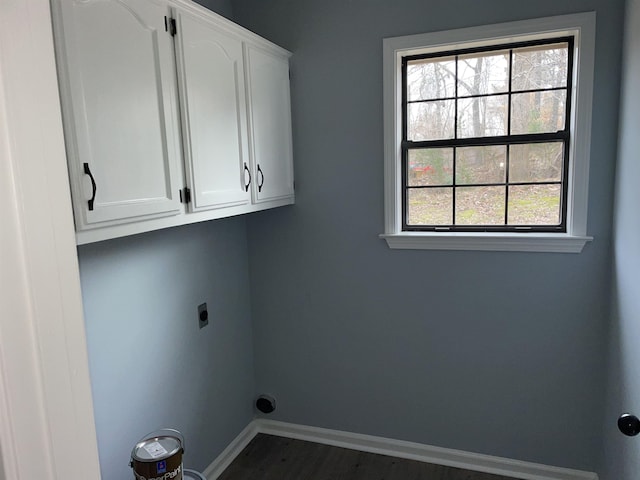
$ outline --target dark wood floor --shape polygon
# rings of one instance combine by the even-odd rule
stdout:
[[[514,480],[507,477],[459,469],[392,457],[275,436],[258,434],[217,480]]]

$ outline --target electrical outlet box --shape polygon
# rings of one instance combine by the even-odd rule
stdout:
[[[208,325],[208,314],[207,305],[208,304],[204,303],[198,306],[198,312],[199,328],[202,328]]]

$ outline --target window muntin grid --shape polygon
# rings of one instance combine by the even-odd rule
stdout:
[[[402,57],[403,99],[402,185],[403,189],[403,231],[529,231],[566,232],[570,109],[573,60],[573,36],[553,39],[431,54]],[[425,119],[439,114],[437,125],[416,125],[411,118],[421,114]],[[482,215],[473,215],[462,207],[475,203],[481,207]],[[478,122],[478,112],[485,114],[493,111],[491,121]],[[528,169],[534,173],[527,177],[521,172]],[[485,67],[485,73],[478,76],[479,66]],[[476,151],[475,160],[467,154]],[[522,111],[530,116],[523,120]],[[501,205],[499,216],[495,205]],[[527,203],[537,205],[532,210]]]

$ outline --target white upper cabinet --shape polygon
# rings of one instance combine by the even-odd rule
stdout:
[[[244,81],[243,48],[241,39],[221,30],[213,22],[178,10],[177,15],[177,52],[187,186],[191,189],[190,211],[195,211],[249,204],[251,200],[249,185],[251,177],[248,150],[246,108]]]
[[[246,45],[247,80],[251,149],[254,171],[254,201],[257,203],[294,196],[293,171],[292,139],[288,57],[273,51],[267,51],[251,45]]]
[[[149,0],[66,0],[53,3],[56,22],[58,59],[65,125],[65,129],[76,224],[78,230],[180,213],[181,207],[178,196],[181,185],[179,178],[180,147],[178,134],[173,38],[165,29],[165,18],[169,13],[168,7],[162,3]]]
[[[289,52],[189,0],[51,0],[69,169],[78,243],[81,244],[196,222],[249,213],[294,203],[289,80]]]

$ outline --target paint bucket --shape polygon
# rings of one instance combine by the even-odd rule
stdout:
[[[130,465],[133,469],[134,480],[183,480],[183,471],[182,458],[184,451],[184,437],[179,431],[172,429],[160,429],[147,435],[136,444],[131,453],[131,460]]]

